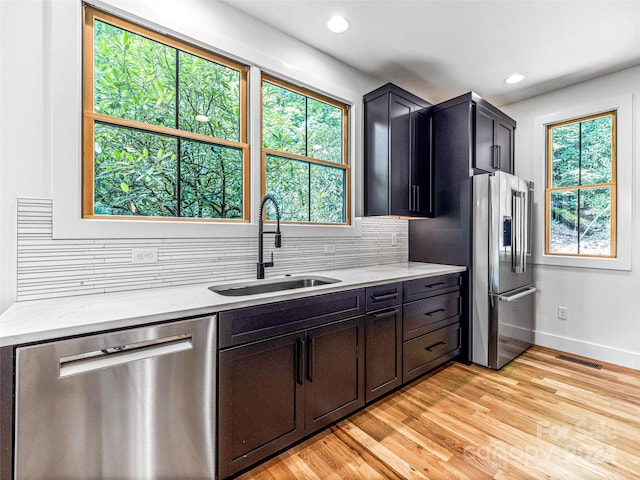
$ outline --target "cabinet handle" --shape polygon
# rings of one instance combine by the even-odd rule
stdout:
[[[304,367],[303,360],[304,342],[299,338],[296,342],[296,380],[299,385],[303,385],[304,380],[303,375],[303,371]]]
[[[375,295],[371,297],[374,302],[378,302],[390,300],[397,298],[398,294],[397,292],[393,293],[375,296]]]
[[[309,382],[313,382],[314,370],[314,348],[315,342],[313,337],[308,337],[308,350],[307,379]]]
[[[493,168],[495,169],[499,169],[500,165],[500,156],[499,145],[494,145],[490,148],[492,148]]]
[[[417,185],[416,188],[416,192],[414,206],[414,211],[420,211],[420,185]]]
[[[444,312],[447,310],[443,309],[439,309],[437,310],[425,313],[426,316],[432,316],[440,312]]]
[[[445,285],[445,282],[437,282],[437,283],[425,285],[424,288],[433,288],[440,285]]]
[[[380,312],[369,314],[374,318],[384,318],[393,316],[398,314],[399,313],[399,309],[393,308],[394,309],[385,310]]]
[[[432,352],[443,347],[447,345],[445,342],[439,342],[429,347],[426,347],[425,350]]]
[[[415,185],[410,185],[411,189],[409,201],[409,211],[414,211],[415,209],[415,199],[416,195],[415,190]]]

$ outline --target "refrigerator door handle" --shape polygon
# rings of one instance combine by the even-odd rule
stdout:
[[[532,294],[536,292],[538,288],[532,287],[530,287],[525,290],[515,294],[511,295],[497,295],[498,299],[501,301],[512,302]]]
[[[528,215],[527,210],[528,198],[526,192],[521,192],[521,224],[522,228],[521,233],[520,258],[521,272],[524,273],[526,272],[526,257],[527,249],[528,227]]]
[[[515,228],[513,229],[512,254],[512,269],[517,273],[524,273],[526,269],[525,263],[526,257],[525,243],[526,233],[526,225],[525,196],[524,192],[518,191],[512,191],[512,206]]]

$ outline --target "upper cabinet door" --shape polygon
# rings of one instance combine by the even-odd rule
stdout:
[[[510,124],[500,120],[496,120],[495,125],[496,145],[498,150],[497,153],[499,161],[499,170],[514,174],[513,173],[514,161],[514,128]]]
[[[499,117],[498,115],[481,104],[475,104],[475,147],[474,168],[480,170],[487,172],[492,172],[498,170],[512,173],[513,169],[513,150],[514,125]]]
[[[497,169],[495,150],[495,136],[494,132],[495,118],[490,111],[476,104],[475,119],[476,124],[475,133],[475,157],[474,168],[480,169],[486,171],[493,171]]]
[[[412,162],[412,120],[415,104],[395,94],[390,94],[389,99],[390,123],[390,184],[391,210],[394,215],[406,216],[410,215],[410,166]]]
[[[418,108],[413,112],[412,121],[412,154],[410,158],[409,185],[409,216],[430,217],[434,216],[434,190],[432,186],[434,176],[433,159],[431,153],[432,125],[430,113],[430,109],[422,109]]]

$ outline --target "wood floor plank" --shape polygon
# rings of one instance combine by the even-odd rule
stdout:
[[[602,369],[595,369],[556,358],[557,351],[540,347],[533,347],[498,372],[475,365],[452,363],[427,375],[239,477],[244,480],[307,479],[397,480],[401,479],[460,480],[569,479],[581,480],[602,479],[634,480],[640,477],[640,371],[603,363]]]

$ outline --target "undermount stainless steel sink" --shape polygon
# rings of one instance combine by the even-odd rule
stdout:
[[[291,277],[268,280],[262,280],[240,283],[232,283],[209,286],[208,288],[212,291],[221,295],[228,296],[241,296],[258,294],[318,286],[340,282],[340,280],[326,277],[316,276],[301,276],[297,277]]]

